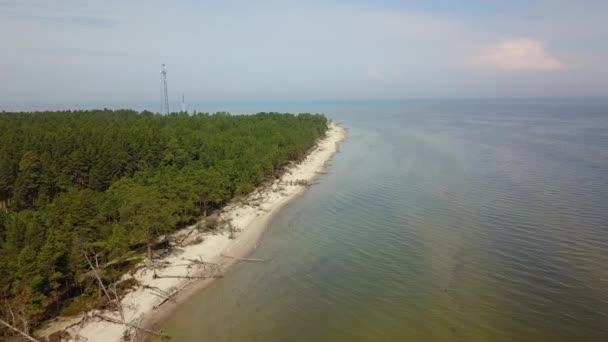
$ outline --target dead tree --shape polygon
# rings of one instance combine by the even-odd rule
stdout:
[[[0,318],[0,323],[14,332],[15,332],[22,336],[28,340],[34,342],[41,342],[30,335],[23,331],[17,328],[5,321],[1,319]]]
[[[196,265],[198,269],[202,268],[204,272],[208,273],[209,274],[221,274],[221,269],[220,265],[216,263],[208,262],[203,261],[201,257],[199,255],[199,259],[185,259],[189,261],[190,261],[190,265]]]
[[[0,326],[4,325],[12,331],[17,333],[27,338],[25,335],[33,338],[30,334],[30,325],[27,316],[24,312],[24,307],[20,306],[18,311],[14,313],[13,309],[7,300],[5,302],[5,306],[6,310],[1,310],[5,312],[5,317],[3,317],[2,323]],[[6,321],[10,318],[10,323]]]
[[[85,258],[90,266],[93,273],[98,282],[100,287],[104,293],[110,304],[114,302],[116,308],[119,312],[122,321],[125,322],[123,308],[119,297],[116,290],[116,284],[113,284],[112,290],[114,297],[114,299],[111,298],[99,274],[99,265],[97,259],[97,254],[95,257],[96,267],[94,267],[89,257],[84,253]]]
[[[219,264],[208,262],[204,262],[199,256],[199,260],[193,259],[185,259],[191,262],[188,264],[183,265],[185,266],[196,265],[198,269],[202,268],[202,272],[198,272],[200,274],[190,275],[190,271],[185,275],[162,275],[154,274],[153,277],[155,279],[170,278],[191,279],[200,279],[219,278],[223,277]]]
[[[191,285],[194,281],[195,280],[192,280],[188,282],[182,287],[183,288],[177,289],[167,296],[159,303],[158,304],[153,306],[153,309],[157,309],[158,308],[162,305],[166,303],[167,301],[171,300],[179,293],[187,287]]]
[[[161,333],[157,332],[144,328],[141,327],[135,324],[123,321],[120,321],[116,319],[99,314],[95,314],[94,316],[103,320],[114,323],[119,324],[125,325],[150,334],[161,337],[162,338],[167,338],[170,337],[166,335]]]
[[[182,276],[180,275],[162,275],[160,276],[158,275],[154,278],[161,279],[167,278],[184,279],[208,279],[215,278],[213,279],[221,278],[224,276],[222,275],[217,275],[207,276],[203,275],[197,276],[199,275],[191,275],[193,276],[187,275]]]
[[[123,322],[125,321],[123,307],[116,290],[116,284],[113,284],[112,289],[113,294],[121,317],[121,319]]]
[[[93,274],[97,280],[101,289],[110,303],[112,302],[112,300],[103,283],[99,275],[98,266],[96,267],[93,265],[90,259],[86,253],[83,253],[86,260],[90,267]],[[97,261],[97,257],[96,260],[96,264],[98,265]]]

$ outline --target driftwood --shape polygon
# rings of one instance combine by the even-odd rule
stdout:
[[[159,307],[175,297],[180,292],[193,283],[197,279],[201,279],[220,278],[222,277],[220,265],[216,263],[206,262],[199,256],[199,259],[184,259],[190,262],[187,264],[171,265],[174,266],[186,266],[188,267],[195,266],[204,270],[207,275],[191,275],[187,274],[183,276],[179,275],[161,275],[155,274],[153,278],[174,278],[187,279],[192,280],[180,288],[170,293],[167,292],[157,287],[145,286],[147,288],[155,290],[161,294],[158,296],[164,298],[161,302],[153,307],[155,309]]]
[[[172,299],[180,292],[193,283],[193,281],[191,281],[189,282],[181,288],[175,291],[166,297],[159,303],[158,304],[153,306],[153,309],[156,309],[167,302],[168,301]]]
[[[206,275],[216,275],[221,274],[221,269],[220,265],[216,263],[208,262],[203,261],[200,255],[198,259],[185,259],[191,263],[187,265],[186,266],[190,267],[194,265],[195,266],[199,269],[202,268]]]
[[[190,275],[182,276],[166,275],[162,276],[158,275],[155,275],[154,278],[162,279],[165,278],[172,278],[191,279],[204,279],[217,278],[221,278],[224,276],[223,275],[203,276],[188,276]]]
[[[82,325],[83,323],[87,321],[88,316],[85,314],[83,314],[81,318],[81,319],[76,322],[70,324],[66,326],[61,330],[58,331],[62,331],[66,332],[71,328],[78,325]]]
[[[192,228],[184,237],[178,240],[176,239],[174,243],[179,246],[181,246],[183,247],[182,243],[190,237],[190,235],[198,228]],[[198,226],[198,223],[197,224]]]
[[[189,261],[193,264],[209,265],[213,266],[217,266],[217,264],[209,262],[207,262],[203,261],[201,257],[199,255],[199,259],[185,259],[185,260]]]
[[[264,259],[252,258],[241,258],[227,255],[223,254],[220,255],[223,257],[239,260],[237,261],[249,261],[258,262],[262,262],[266,261]]]
[[[186,267],[190,267],[196,265],[197,265],[197,264],[189,263],[185,264],[173,264],[166,266],[169,267],[181,267],[185,266]],[[202,267],[201,266],[199,263],[198,266],[198,267]]]
[[[0,323],[7,327],[8,328],[19,334],[28,340],[32,342],[41,342],[38,340],[26,333],[21,330],[14,327],[7,322],[1,319],[0,318]]]
[[[145,289],[149,289],[153,291],[155,291],[158,293],[154,293],[164,298],[170,295],[171,294],[155,286],[145,285],[142,287]]]
[[[163,299],[165,299],[169,296],[167,295],[165,295],[161,293],[153,291],[152,294]]]
[[[118,320],[110,317],[104,316],[100,314],[94,314],[94,316],[103,320],[117,324],[127,325],[128,326],[145,332],[153,335],[161,337],[167,338],[170,337],[164,334],[147,329],[128,322]]]

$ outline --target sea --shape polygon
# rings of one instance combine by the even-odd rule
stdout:
[[[390,101],[339,101],[208,104],[191,104],[193,110],[244,113],[260,111],[305,112],[323,113],[348,130],[348,135],[316,184],[277,215],[250,257],[266,260],[262,262],[241,262],[220,279],[188,299],[164,325],[165,331],[178,341],[608,341],[608,100],[587,98],[589,99],[435,99]]]

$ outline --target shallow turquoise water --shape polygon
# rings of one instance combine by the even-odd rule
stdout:
[[[193,297],[175,313],[165,327],[175,341],[303,341],[321,340],[376,341],[380,340],[447,341],[608,341],[608,103],[599,101],[486,101],[425,101],[343,104],[257,105],[267,110],[300,110],[324,112],[349,129],[349,135],[318,184],[277,216],[252,257],[270,260],[263,263],[242,263],[208,288]],[[234,108],[235,112],[254,109]]]

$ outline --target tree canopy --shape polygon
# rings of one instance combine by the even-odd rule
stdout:
[[[145,253],[148,246],[161,235],[193,222],[237,196],[245,195],[264,182],[279,175],[287,163],[301,159],[327,130],[327,120],[323,115],[265,113],[232,116],[226,113],[189,115],[185,113],[162,116],[157,114],[127,110],[95,110],[27,113],[0,113],[0,298],[34,322],[57,313],[77,296],[96,296],[96,283],[86,276],[89,269],[83,258],[83,253],[94,253],[99,263]],[[104,281],[116,280],[125,269],[120,269],[112,274],[105,274]]]

